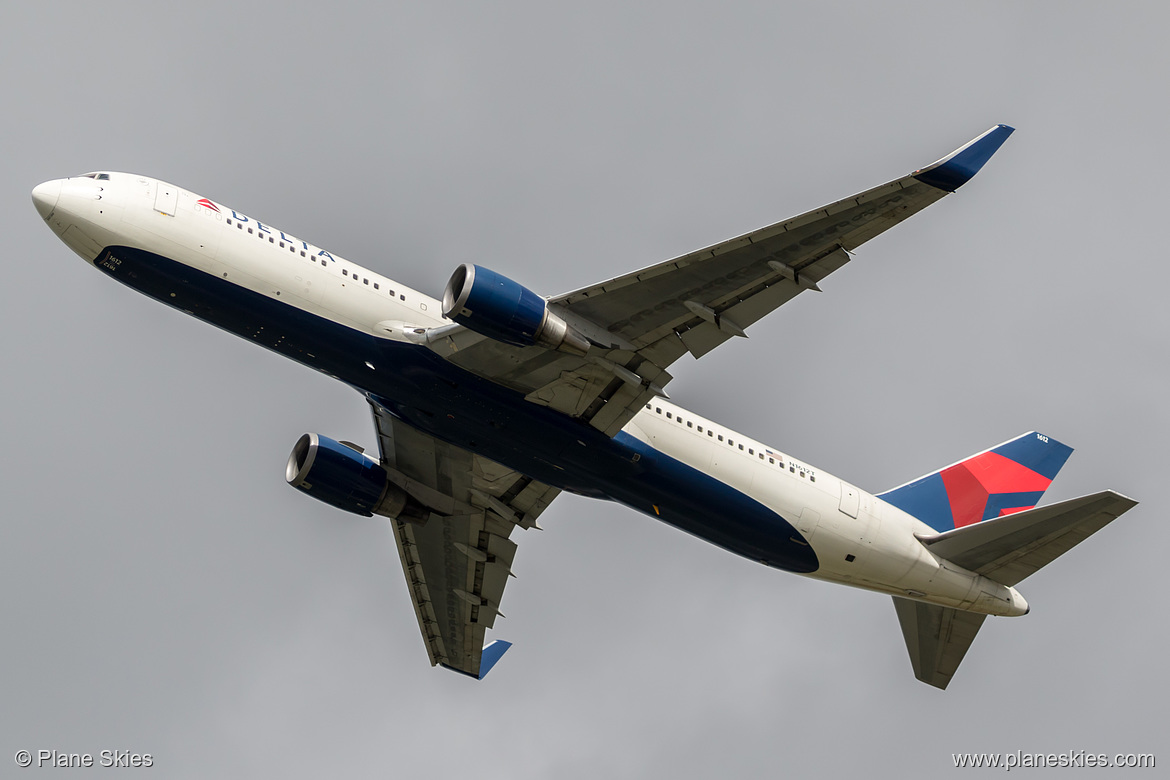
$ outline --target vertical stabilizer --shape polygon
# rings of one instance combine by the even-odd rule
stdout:
[[[883,493],[877,496],[914,516],[941,533],[1034,507],[1073,451],[1070,447],[1037,432],[1029,432],[997,446]]]

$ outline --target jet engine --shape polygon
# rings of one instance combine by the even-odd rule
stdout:
[[[584,356],[590,347],[588,339],[568,325],[565,320],[550,311],[544,299],[511,279],[478,265],[463,264],[456,269],[445,288],[443,298],[443,314],[457,323],[485,336],[515,346],[539,345]]]
[[[348,512],[368,517],[376,514],[423,525],[429,517],[429,510],[392,481],[381,464],[350,445],[313,433],[308,433],[301,436],[292,450],[286,468],[286,480],[292,486],[325,503]]]

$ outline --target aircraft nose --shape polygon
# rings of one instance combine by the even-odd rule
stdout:
[[[36,186],[32,191],[32,199],[36,209],[42,219],[47,219],[57,204],[62,188],[62,181],[58,179],[45,182]]]

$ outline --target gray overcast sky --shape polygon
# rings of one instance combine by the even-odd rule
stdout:
[[[1153,752],[1169,763],[1165,606],[1167,382],[1166,139],[1170,133],[1166,4],[1065,2],[577,3],[136,3],[10,3],[0,37],[5,112],[0,211],[9,260],[0,293],[5,509],[0,527],[0,767],[19,749],[151,752],[158,777],[632,777],[792,776],[939,777],[956,751]],[[564,496],[541,518],[546,531],[524,533],[497,632],[517,645],[482,684],[429,667],[386,523],[337,514],[284,485],[284,458],[305,430],[375,446],[365,402],[347,388],[142,297],[87,268],[37,218],[28,193],[39,181],[102,168],[155,175],[239,209],[434,295],[459,262],[480,262],[550,295],[616,275],[850,195],[931,162],[999,121],[1019,130],[968,187],[863,248],[848,268],[705,359],[677,365],[674,400],[876,492],[1034,428],[1078,448],[1046,500],[1114,488],[1144,503],[1020,587],[1034,608],[1026,618],[989,620],[945,694],[914,681],[890,599],[766,569],[616,506]]]

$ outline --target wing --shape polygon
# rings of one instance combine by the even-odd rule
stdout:
[[[945,196],[972,177],[1013,130],[1001,124],[927,168],[838,202],[669,261],[553,299],[581,317],[604,326],[608,331],[640,349],[666,340],[671,344],[662,351],[678,356],[689,350],[697,359],[731,337],[744,335],[744,329],[805,290],[819,291],[818,283],[849,260],[851,251]]]
[[[923,603],[895,596],[893,600],[916,678],[932,686],[945,690],[987,616]]]
[[[547,307],[593,343],[586,357],[537,346],[517,348],[450,325],[430,345],[451,362],[524,393],[529,400],[582,419],[613,436],[647,400],[662,390],[670,379],[667,368],[688,351],[698,359],[733,336],[746,336],[746,328],[805,290],[818,291],[822,280],[849,261],[852,250],[945,196],[973,177],[1013,130],[1000,124],[937,162],[907,176],[805,214],[645,269],[550,299]]]
[[[426,523],[420,525],[397,519],[391,521],[412,601],[431,663],[481,678],[507,648],[507,643],[494,643],[493,652],[484,646],[484,632],[494,624],[517,546],[509,537],[514,527],[535,528],[537,517],[560,491],[412,428],[371,400],[382,460],[393,481],[433,511]]]

